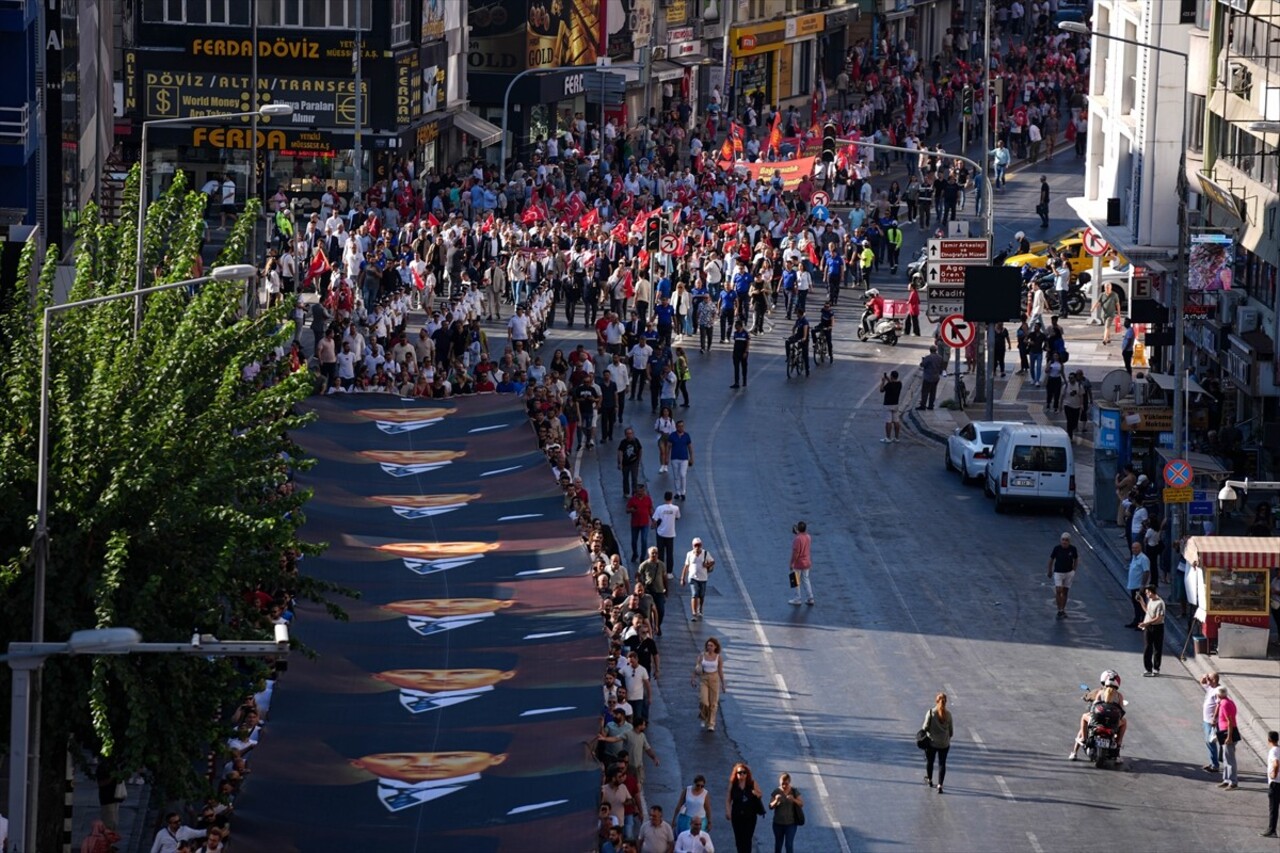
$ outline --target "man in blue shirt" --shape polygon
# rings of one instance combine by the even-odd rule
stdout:
[[[735,306],[739,319],[746,321],[749,302],[749,293],[752,281],[752,276],[745,264],[739,264],[738,269],[733,278],[735,294]]]
[[[833,360],[832,332],[834,320],[833,301],[829,300],[822,307],[820,311],[820,317],[818,325],[815,330],[815,334],[820,335],[825,339],[829,360]]]
[[[734,382],[730,387],[734,389],[745,388],[747,384],[747,371],[750,341],[750,335],[746,329],[743,321],[737,320],[733,335],[733,351],[732,356],[734,371]]]
[[[786,319],[792,319],[793,299],[794,299],[797,276],[793,261],[786,260],[784,266],[784,270],[781,276],[781,289],[783,293],[784,301],[786,309]]]
[[[837,304],[843,273],[843,257],[837,249],[837,244],[833,242],[828,244],[828,248],[823,257],[823,268],[827,285],[829,305]]]
[[[809,375],[810,366],[809,361],[809,339],[810,325],[805,316],[805,309],[797,306],[792,335],[787,340],[787,350],[789,354],[792,347],[800,347],[804,361],[805,375]]]
[[[725,343],[728,339],[734,313],[734,309],[737,295],[730,282],[725,282],[718,300],[720,312],[720,342]]]
[[[674,317],[675,313],[674,308],[670,303],[669,296],[662,294],[658,305],[653,309],[657,323],[657,348],[663,349],[670,345],[672,341]]]
[[[687,473],[693,462],[692,438],[686,431],[684,421],[676,421],[676,430],[667,437],[673,484],[674,499],[682,501],[686,500],[687,480]]]
[[[1141,540],[1134,540],[1131,544],[1131,558],[1128,566],[1126,587],[1133,610],[1133,618],[1131,622],[1126,624],[1126,628],[1137,628],[1141,620],[1145,617],[1146,604],[1143,590],[1150,584],[1151,572],[1150,562],[1143,550],[1143,546]]]

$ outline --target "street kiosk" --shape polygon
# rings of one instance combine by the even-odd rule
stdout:
[[[1198,536],[1189,539],[1183,554],[1188,567],[1187,580],[1188,599],[1197,606],[1195,615],[1211,647],[1216,642],[1218,655],[1225,657],[1265,658],[1270,634],[1270,585],[1280,564],[1280,537]]]

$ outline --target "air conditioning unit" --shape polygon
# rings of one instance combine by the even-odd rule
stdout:
[[[1260,309],[1253,307],[1246,307],[1242,306],[1237,309],[1236,316],[1236,333],[1241,334],[1258,330],[1261,318]]]
[[[1252,73],[1244,63],[1230,62],[1228,68],[1228,88],[1232,93],[1243,96],[1247,95],[1252,86]]]
[[[1237,308],[1247,298],[1247,294],[1241,290],[1223,290],[1218,292],[1218,300],[1219,318],[1224,325],[1231,325],[1235,320]]]

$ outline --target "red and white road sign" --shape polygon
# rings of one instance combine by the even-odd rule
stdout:
[[[1109,248],[1109,244],[1101,234],[1094,227],[1089,227],[1083,232],[1082,237],[1083,244],[1087,253],[1092,256],[1101,256],[1107,252]]]
[[[941,337],[945,344],[955,349],[963,349],[973,342],[976,336],[976,324],[965,320],[962,314],[953,314],[944,318],[941,323]]]
[[[955,238],[933,238],[928,241],[928,252],[927,261],[966,261],[982,263],[987,263],[990,258],[990,241],[986,238],[971,238],[967,239]]]
[[[828,195],[823,191],[817,191],[812,194],[811,199],[811,206],[816,207],[820,206],[824,207],[828,206]]]
[[[965,269],[970,265],[962,263],[929,263],[926,278],[926,285],[955,284],[963,285],[965,281]]]
[[[659,248],[664,254],[671,255],[675,254],[678,250],[679,244],[678,236],[674,234],[663,234],[660,239]]]

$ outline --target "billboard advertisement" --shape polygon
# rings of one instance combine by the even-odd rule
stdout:
[[[1207,291],[1230,290],[1232,286],[1235,252],[1234,240],[1230,236],[1222,234],[1192,234],[1188,263],[1188,291]]]
[[[489,2],[478,0],[469,7],[468,22],[471,29],[468,63],[470,71],[485,73],[513,73],[532,68],[549,68],[578,65],[593,65],[598,57],[603,56],[603,0],[527,0],[523,2]]]

